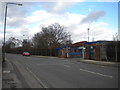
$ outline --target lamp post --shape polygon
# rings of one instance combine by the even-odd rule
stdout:
[[[118,43],[118,36],[116,32],[116,37],[115,50],[115,60],[117,63],[118,59],[118,49],[117,51]]]
[[[87,29],[88,31],[88,43],[89,41],[89,28]]]
[[[2,56],[3,58],[3,62],[5,62],[5,40],[6,28],[6,24],[7,12],[7,6],[8,4],[12,4],[22,6],[22,4],[16,3],[9,3],[11,2],[7,3],[6,2],[5,13],[4,26],[4,36],[3,49],[3,56]]]

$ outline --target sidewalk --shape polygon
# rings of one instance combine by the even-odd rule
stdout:
[[[99,65],[108,66],[116,67],[120,67],[120,63],[116,62],[103,61],[99,61],[91,60],[77,60],[77,62],[81,62],[86,63]]]
[[[2,89],[2,49],[0,47],[0,90]]]
[[[2,63],[0,61],[0,90],[2,89]]]
[[[120,61],[119,63],[117,62],[112,62],[106,61],[102,61],[88,60],[80,58],[59,58],[62,60],[67,60],[67,59],[71,61],[80,62],[86,63],[99,65],[108,66],[116,67],[120,67]],[[35,57],[48,58],[58,58],[60,57],[47,56],[40,56],[36,55],[32,55],[30,56]]]
[[[3,67],[2,70],[3,68],[2,77],[3,75],[2,80],[2,88],[12,88],[10,89],[19,88],[43,88],[42,84],[33,76],[33,73],[32,75],[30,71],[29,71],[21,64],[16,60],[6,59],[2,66]]]
[[[7,60],[2,64],[2,88],[22,88],[22,86],[17,77],[16,72],[15,74],[14,69],[10,62]]]

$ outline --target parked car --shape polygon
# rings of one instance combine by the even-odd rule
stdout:
[[[23,54],[21,55],[26,56],[30,56],[30,53],[28,52],[23,52]]]

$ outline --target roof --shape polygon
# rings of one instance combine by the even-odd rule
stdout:
[[[84,43],[84,45],[89,44],[96,44],[104,42],[105,41],[95,41],[91,42],[88,42]]]
[[[74,47],[83,45],[83,44],[87,42],[88,41],[81,41],[83,42],[78,42],[71,45],[70,46]]]
[[[56,50],[60,50],[62,48],[53,48]]]

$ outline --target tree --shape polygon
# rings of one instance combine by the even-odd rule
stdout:
[[[54,24],[53,24],[47,27],[42,27],[42,31],[34,35],[33,40],[32,38],[34,46],[34,47],[41,48],[51,48],[60,47],[60,46],[68,44],[69,41],[69,43],[73,42],[69,39],[70,37],[70,36],[68,32],[66,32],[66,28],[65,27],[60,25],[61,24],[56,23]]]
[[[13,37],[10,37],[8,40],[7,42],[6,40],[5,49],[6,52],[11,52],[11,49],[14,49],[20,47],[20,46],[22,42],[22,41]]]
[[[22,43],[22,48],[26,51],[28,51],[31,46],[32,46],[30,41],[26,39],[24,39]]]
[[[6,41],[6,46],[9,46],[11,48],[15,48],[20,46],[22,41],[13,37],[11,37],[7,40],[9,41]]]

